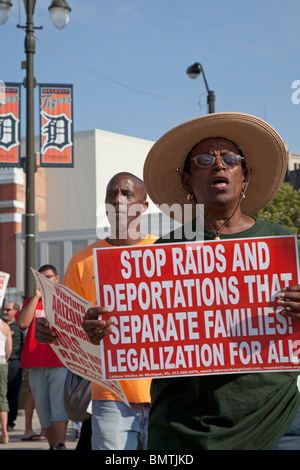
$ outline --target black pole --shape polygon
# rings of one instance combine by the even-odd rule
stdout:
[[[25,46],[26,60],[26,78],[24,84],[26,88],[26,165],[25,169],[26,173],[26,203],[25,226],[25,298],[31,297],[34,293],[35,282],[34,277],[31,271],[31,267],[35,268],[36,261],[35,258],[35,180],[36,164],[34,148],[34,90],[35,86],[34,71],[34,61],[35,45],[33,17],[36,0],[24,0],[25,8],[27,17],[26,28]]]
[[[209,111],[209,113],[215,113],[215,95],[214,91],[210,91],[212,90],[208,91],[207,100]]]

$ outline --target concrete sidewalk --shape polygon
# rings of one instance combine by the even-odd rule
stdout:
[[[43,440],[31,441],[21,441],[24,435],[25,425],[25,414],[24,410],[19,410],[18,415],[14,429],[12,432],[9,432],[9,444],[0,444],[0,451],[5,450],[49,450],[49,445],[47,439]],[[75,440],[75,431],[73,427],[73,423],[69,420],[68,424],[66,442],[65,444],[68,450],[75,450],[77,443]],[[36,435],[41,433],[40,425],[36,411],[34,411],[32,423],[32,427]]]

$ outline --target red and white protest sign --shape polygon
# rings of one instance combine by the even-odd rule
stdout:
[[[2,306],[5,295],[6,290],[10,276],[10,274],[4,272],[0,272],[0,309]]]
[[[277,302],[279,292],[285,287],[299,284],[298,259],[296,236],[284,236],[220,241],[146,245],[123,248],[113,247],[94,250],[97,293],[99,305],[108,307],[114,322],[112,333],[101,342],[103,366],[103,377],[108,379],[155,377],[246,372],[291,371],[300,369],[300,322],[292,319],[283,313]]]
[[[99,348],[91,343],[82,327],[83,316],[88,308],[92,307],[92,303],[84,299],[65,286],[53,282],[48,279],[38,272],[32,269],[34,275],[39,285],[42,295],[43,309],[52,329],[55,331],[59,339],[55,344],[51,344],[54,351],[64,365],[75,374],[106,387],[119,397],[124,402],[128,403],[127,399],[118,381],[104,381],[102,375],[102,367]]]

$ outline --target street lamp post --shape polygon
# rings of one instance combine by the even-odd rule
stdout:
[[[25,46],[26,62],[22,62],[22,68],[26,68],[26,75],[23,84],[26,89],[26,160],[24,169],[26,174],[26,203],[25,226],[25,298],[32,296],[34,292],[35,281],[30,268],[35,266],[35,184],[36,163],[34,147],[34,89],[36,85],[36,81],[34,77],[34,63],[35,43],[34,30],[42,28],[34,26],[33,19],[36,0],[24,0],[24,4],[26,13],[26,26],[17,25],[17,27],[25,29],[26,33],[25,40]],[[49,10],[51,15],[51,19],[53,23],[58,29],[62,29],[69,21],[69,14],[71,10],[66,0],[52,0]],[[7,21],[12,3],[8,0],[0,0],[0,25]]]
[[[35,44],[33,18],[35,4],[35,0],[28,0],[24,3],[27,17],[26,26],[25,46],[26,62],[26,77],[23,84],[26,89],[26,161],[25,165],[26,179],[26,203],[25,226],[25,297],[27,298],[33,294],[34,283],[34,279],[30,271],[30,267],[36,267],[35,262],[35,182],[36,162],[34,148],[34,89],[36,85],[34,75],[34,62]]]
[[[202,73],[206,88],[207,92],[207,100],[209,111],[209,113],[214,113],[215,111],[215,95],[214,91],[210,90],[207,82],[203,67],[200,63],[197,62],[187,68],[186,72],[188,76],[192,79],[196,78]]]

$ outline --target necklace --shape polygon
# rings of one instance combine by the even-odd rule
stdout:
[[[219,240],[221,239],[219,235],[225,226],[233,216],[236,211],[238,207],[239,206],[237,206],[232,215],[226,220],[225,221],[217,230],[215,230],[209,220],[204,216],[204,217],[206,221],[209,225],[211,229],[214,233],[214,240]]]
[[[250,174],[243,192],[233,212],[217,230],[215,230],[210,222],[206,217],[204,214],[204,218],[209,225],[211,229],[214,233],[214,240],[220,240],[220,236],[219,236],[221,232],[226,225],[231,219],[234,215],[241,204],[243,199],[245,198],[245,194],[252,174],[253,169],[251,166],[250,170]]]
[[[239,207],[243,199],[244,197],[245,199],[245,194],[243,193],[238,202],[233,212],[223,223],[216,231],[210,222],[206,217],[204,214],[204,217],[206,221],[209,225],[211,229],[214,233],[214,240],[220,240],[220,236],[219,236],[221,232],[226,225],[231,219],[234,215]]]
[[[211,229],[214,233],[214,240],[220,240],[220,236],[219,235],[224,227],[231,217],[226,220],[217,231],[214,229],[212,225],[206,217],[204,215],[204,217],[206,221],[209,225]]]

